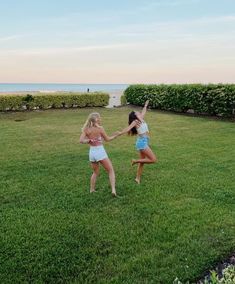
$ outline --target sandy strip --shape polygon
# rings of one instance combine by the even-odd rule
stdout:
[[[109,93],[110,98],[109,102],[109,106],[108,104],[107,108],[111,108],[116,106],[120,106],[121,104],[121,97],[123,94],[123,92],[121,91],[112,91],[110,92]]]

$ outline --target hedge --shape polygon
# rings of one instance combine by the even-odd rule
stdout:
[[[123,92],[128,102],[135,105],[143,106],[146,100],[150,100],[150,107],[165,110],[180,112],[191,112],[199,114],[205,114],[223,116],[235,116],[235,84],[209,84],[205,85],[199,84],[184,84],[180,85],[176,84],[168,85],[163,84],[159,85],[131,85]]]
[[[122,95],[121,98],[121,105],[123,106],[127,104],[127,100],[125,95]]]
[[[100,107],[108,105],[109,101],[109,95],[105,93],[94,92],[96,93],[69,93],[37,94],[31,95],[33,94],[23,95],[0,95],[0,111],[8,111],[23,110],[27,109],[28,110],[38,109],[61,108],[67,108],[78,107],[80,108],[89,106],[90,107]]]

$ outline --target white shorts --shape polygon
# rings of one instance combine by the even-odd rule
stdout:
[[[89,161],[92,162],[98,162],[107,158],[108,158],[108,156],[103,146],[104,145],[99,145],[101,146],[90,146],[89,155]]]

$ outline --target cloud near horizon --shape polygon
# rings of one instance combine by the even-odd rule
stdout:
[[[74,4],[78,9],[64,12],[61,7],[53,7],[53,15],[47,15],[43,17],[35,11],[31,11],[33,18],[18,25],[10,25],[0,36],[0,59],[2,67],[0,71],[0,82],[46,82],[97,83],[143,83],[212,82],[234,82],[235,66],[235,14],[231,14],[233,3],[229,0],[225,0],[228,7],[220,6],[219,0],[214,1],[214,12],[211,5],[207,5],[201,0],[194,0],[188,1],[180,0],[147,2],[143,7],[143,2],[137,0],[135,6],[131,5],[132,1],[120,2],[118,7],[114,7],[105,5],[97,15],[91,7]],[[7,21],[1,18],[0,23]],[[205,12],[201,14],[202,7]],[[42,5],[48,5],[42,1]]]

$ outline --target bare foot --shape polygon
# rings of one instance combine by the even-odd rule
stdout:
[[[140,179],[136,178],[135,177],[135,182],[138,184],[140,184]]]
[[[112,197],[117,197],[117,196],[116,192],[112,192]]]
[[[96,190],[90,190],[90,193],[98,192]]]

